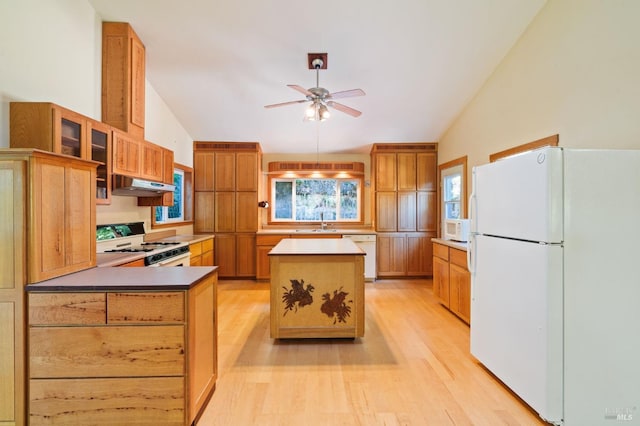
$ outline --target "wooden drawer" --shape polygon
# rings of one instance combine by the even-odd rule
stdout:
[[[445,245],[436,243],[433,243],[433,255],[447,261],[449,260],[449,247]]]
[[[185,293],[174,291],[172,292],[111,293],[107,294],[107,303],[108,309],[107,320],[107,324],[139,323],[183,323],[185,320]]]
[[[165,377],[163,378],[57,379],[35,379],[29,381],[30,405],[30,425],[70,424],[85,425],[93,424],[166,425],[185,425],[184,403],[184,379],[180,377]]]
[[[466,271],[467,267],[467,252],[462,250],[451,248],[449,254],[450,252],[450,263],[461,267],[465,269]]]
[[[184,374],[185,333],[183,325],[161,326],[45,327],[32,327],[29,331],[29,366],[30,378],[56,378],[150,376],[179,376]]]
[[[276,235],[256,235],[256,246],[274,246],[278,244],[282,239],[291,237],[287,234],[280,234]]]
[[[29,325],[98,325],[106,323],[106,293],[29,293]]]
[[[212,251],[213,249],[213,238],[211,238],[201,242],[202,246],[202,250],[203,254],[205,252]]]
[[[199,243],[194,243],[189,245],[189,250],[192,257],[199,256],[202,252],[203,251],[202,242],[197,242]]]

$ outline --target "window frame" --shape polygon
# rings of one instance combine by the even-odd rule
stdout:
[[[178,163],[174,163],[174,175],[177,169],[183,174],[183,184],[182,209],[183,215],[182,220],[177,220],[157,222],[156,220],[155,209],[159,208],[167,209],[171,206],[150,206],[151,228],[165,228],[188,225],[193,224],[193,168]]]
[[[355,219],[325,219],[323,223],[329,223],[337,225],[362,225],[364,222],[364,176],[356,173],[324,171],[307,173],[299,172],[288,172],[269,175],[268,182],[268,196],[269,206],[267,209],[267,223],[270,225],[306,225],[322,223],[322,220],[295,220],[295,207],[292,212],[293,219],[275,219],[276,204],[275,193],[275,183],[289,180],[294,181],[298,179],[334,179],[338,181],[337,189],[338,195],[337,203],[339,203],[339,181],[357,181],[357,207],[358,217]],[[295,189],[295,181],[291,188],[293,192]]]
[[[438,168],[439,188],[438,201],[439,206],[438,211],[438,235],[442,235],[442,230],[444,226],[445,216],[445,202],[444,198],[445,194],[444,187],[444,176],[445,176],[455,173],[455,170],[461,170],[460,207],[460,218],[468,218],[468,212],[467,206],[468,192],[467,167],[467,156],[464,156],[439,165]]]

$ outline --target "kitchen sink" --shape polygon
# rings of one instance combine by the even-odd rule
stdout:
[[[301,233],[334,233],[338,231],[335,229],[297,229],[296,232]]]

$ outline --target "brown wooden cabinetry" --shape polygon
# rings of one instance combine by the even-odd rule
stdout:
[[[431,250],[430,238],[435,237],[437,229],[437,159],[436,144],[424,143],[401,143],[397,144],[374,144],[371,154],[373,167],[371,180],[375,182],[374,199],[375,228],[378,233],[377,244],[377,264],[379,277],[418,276],[428,276],[432,274]]]
[[[316,233],[274,234],[260,234],[256,236],[256,279],[261,280],[268,280],[270,277],[270,260],[268,254],[274,246],[276,246],[283,238],[297,238],[301,239],[308,238],[320,239],[327,238],[342,238],[342,234],[335,232],[337,233],[324,233],[320,234]]]
[[[219,266],[219,276],[224,277],[252,277],[256,275],[256,257],[255,234],[258,228],[258,191],[261,151],[258,143],[209,142],[194,142],[194,200],[195,208],[194,231],[198,233],[214,232],[216,236],[215,241],[215,265]]]
[[[54,293],[29,292],[29,424],[92,424],[97,423],[124,424],[192,424],[213,390],[217,376],[217,278],[215,272],[184,291],[151,291],[139,292],[117,291],[79,293],[60,291]]]
[[[256,279],[261,280],[268,280],[270,277],[270,261],[268,255],[269,251],[283,239],[285,238],[289,238],[289,234],[269,234],[267,235],[257,235],[256,240],[256,255],[257,259],[256,274]]]
[[[467,268],[466,261],[466,251],[444,245],[433,241],[433,290],[434,294],[442,304],[468,324],[470,323],[470,274]]]
[[[142,139],[144,135],[145,115],[145,47],[129,24],[118,22],[103,22],[102,31],[102,121],[126,132],[136,138]]]
[[[208,238],[208,239],[194,243],[190,244],[189,248],[191,257],[190,258],[190,266],[213,266],[214,252],[214,248],[213,238]]]
[[[140,178],[156,181],[164,181],[163,154],[163,148],[148,141],[141,141],[141,151],[142,155],[141,160]]]
[[[55,104],[46,102],[11,102],[10,107],[10,148],[34,148],[98,162],[95,185],[96,189],[96,203],[101,204],[109,204],[111,195],[111,148],[112,142],[111,127],[100,122]]]
[[[126,133],[114,130],[113,135],[113,157],[112,168],[113,174],[137,177],[141,175],[142,141],[132,137]]]
[[[17,424],[27,424],[25,417],[26,408],[25,395],[26,369],[24,362],[26,343],[24,325],[26,321],[24,287],[27,283],[40,281],[95,266],[95,163],[44,152],[31,150],[0,150],[0,256],[0,376],[0,423]]]

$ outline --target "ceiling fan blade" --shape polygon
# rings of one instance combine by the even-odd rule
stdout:
[[[329,101],[325,103],[329,106],[354,117],[359,117],[362,113],[359,111],[345,105],[336,102],[330,101]]]
[[[305,95],[306,96],[313,98],[314,96],[315,95],[306,89],[298,85],[291,84],[287,85],[287,86]]]
[[[364,96],[365,94],[364,90],[358,89],[351,89],[353,90],[349,90],[332,93],[326,98],[329,99],[336,99],[343,98],[360,96]]]
[[[300,100],[284,102],[275,104],[272,104],[264,106],[264,108],[271,108],[283,106],[300,103],[307,102],[309,101],[306,99],[302,100]]]

